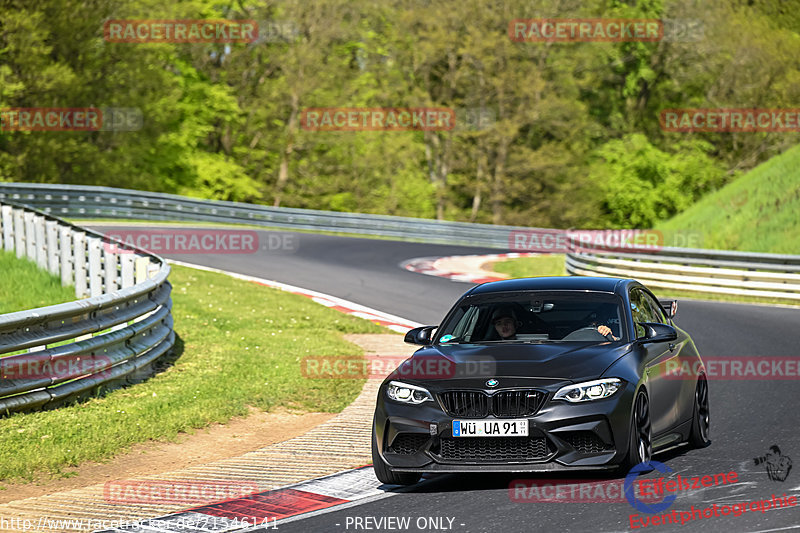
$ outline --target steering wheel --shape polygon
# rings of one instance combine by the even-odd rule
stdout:
[[[612,340],[610,336],[603,335],[597,331],[596,327],[592,326],[587,326],[574,331],[565,336],[562,340],[567,341],[582,341],[605,340]]]

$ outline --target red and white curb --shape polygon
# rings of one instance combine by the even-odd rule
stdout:
[[[424,325],[340,298],[326,294],[274,281],[213,268],[179,261],[169,260],[168,263],[196,269],[220,273],[239,279],[256,283],[307,297],[319,304],[341,312],[362,318],[400,333],[405,333],[409,330]]]
[[[481,272],[454,271],[443,266],[443,263],[453,260],[472,261],[478,260],[484,262],[541,255],[536,253],[523,253],[512,252],[512,253],[480,255],[449,256],[443,257],[426,257],[416,258],[405,261],[400,264],[402,268],[417,273],[450,279],[457,282],[481,283],[504,280],[509,278],[498,276],[491,276]]]
[[[379,488],[383,485],[377,480],[371,465],[272,490],[252,494],[242,497],[223,501],[127,525],[123,528],[101,530],[94,533],[173,533],[177,531],[219,533],[242,532],[275,528],[288,519],[367,499],[375,499],[393,494]]]

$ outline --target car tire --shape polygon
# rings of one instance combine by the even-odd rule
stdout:
[[[381,483],[393,485],[412,485],[418,482],[421,476],[419,473],[393,472],[383,460],[378,452],[377,446],[377,442],[374,430],[373,429],[372,440],[372,450],[373,466],[376,477]]]
[[[709,438],[710,420],[710,416],[707,379],[704,375],[701,375],[697,383],[695,394],[692,423],[688,441],[691,446],[695,448],[703,448],[708,446],[711,442]]]
[[[649,413],[649,401],[647,395],[644,391],[640,390],[636,396],[631,414],[631,421],[629,443],[627,455],[620,466],[620,470],[627,472],[641,463],[649,463],[652,458],[652,437]]]

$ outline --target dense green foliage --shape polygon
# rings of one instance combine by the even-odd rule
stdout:
[[[755,168],[734,182],[707,196],[674,218],[659,225],[659,230],[686,230],[700,233],[703,237],[703,246],[710,248],[776,253],[797,254],[800,249],[800,146],[797,146]]]
[[[174,2],[151,0],[0,0],[0,107],[139,107],[145,123],[139,132],[0,132],[0,181],[97,184],[290,206],[554,227],[645,227],[682,211],[695,200],[799,141],[795,133],[666,133],[657,119],[662,109],[688,107],[794,107],[800,99],[800,11],[797,1],[761,0],[559,0],[490,2],[473,0],[367,2],[342,0],[186,0]],[[506,33],[511,19],[536,17],[605,17],[683,19],[701,24],[703,37],[687,43],[671,40],[649,43],[514,43]],[[303,130],[298,120],[304,108],[329,106],[405,107],[446,106],[491,118],[486,124],[441,132],[320,132]],[[260,21],[262,38],[250,44],[110,43],[103,39],[103,22],[110,19],[252,19]]]

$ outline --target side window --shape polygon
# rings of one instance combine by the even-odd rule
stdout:
[[[475,306],[471,306],[459,322],[454,332],[454,336],[462,338],[466,341],[471,340],[471,337],[474,332],[474,328],[478,318],[479,312],[479,308]]]
[[[630,294],[630,302],[632,315],[635,327],[636,338],[644,337],[645,333],[644,328],[637,323],[641,322],[659,322],[657,316],[653,314],[652,310],[644,297],[646,296],[641,290],[633,289]]]
[[[666,316],[662,307],[648,294],[643,291],[638,291],[642,294],[642,299],[646,302],[651,311],[651,315],[655,318],[651,322],[656,322],[664,324],[668,324]]]

